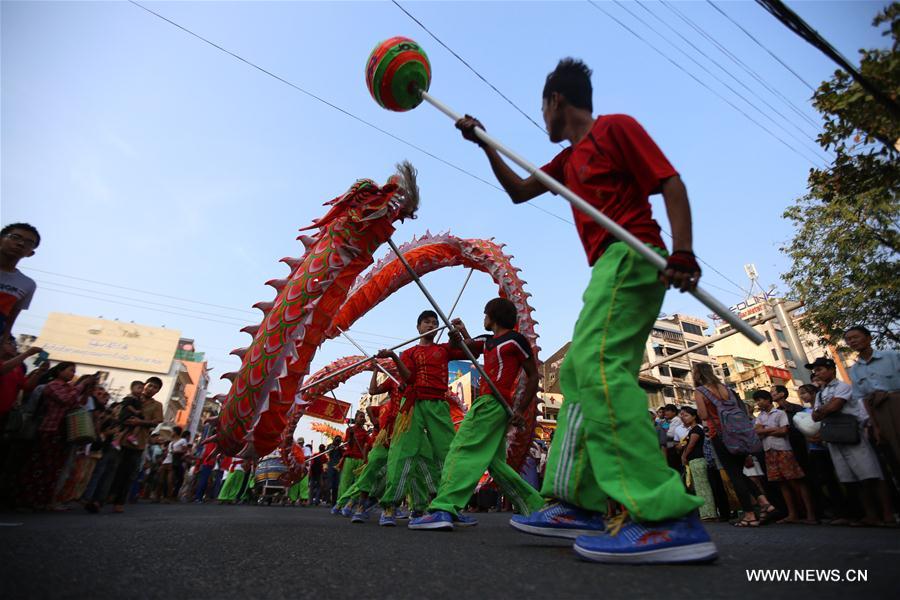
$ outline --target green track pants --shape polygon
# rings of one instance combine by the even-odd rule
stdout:
[[[414,507],[419,508],[427,505],[428,497],[436,493],[442,466],[455,434],[447,403],[443,400],[418,400],[408,413],[400,412],[395,423],[394,434],[388,458],[388,485],[381,499],[381,505],[386,507],[398,505],[408,492],[412,494]]]
[[[647,395],[637,383],[647,338],[660,310],[665,289],[658,279],[658,271],[623,242],[612,243],[594,266],[589,285],[583,296],[584,305],[576,324],[571,345],[560,371],[560,383],[564,399],[550,451],[542,491],[543,497],[559,499],[592,511],[606,512],[608,498],[623,504],[636,521],[654,521],[680,517],[701,506],[702,500],[687,493],[677,472],[668,467],[658,447],[658,439],[649,419]]]
[[[517,511],[526,515],[541,508],[544,503],[539,493],[519,476],[506,462],[506,447],[507,413],[499,401],[492,395],[485,395],[476,399],[463,420],[446,456],[437,495],[428,507],[429,511],[441,510],[456,514],[467,504],[480,478],[487,468],[504,495],[515,505]]]

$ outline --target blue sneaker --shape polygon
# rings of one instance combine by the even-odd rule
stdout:
[[[364,523],[368,521],[369,517],[369,511],[362,505],[358,505],[354,513],[351,518],[351,523]]]
[[[379,526],[396,527],[396,522],[394,508],[385,508],[382,513],[379,519]]]
[[[453,515],[453,521],[456,527],[470,527],[478,525],[478,521],[476,518],[467,515],[463,513],[458,513],[455,515]]]
[[[586,535],[578,537],[574,544],[574,551],[587,560],[604,563],[626,563],[635,564],[708,562],[717,559],[717,549],[695,513],[683,518],[665,521],[637,523],[630,520],[621,520],[624,524],[603,535]]]
[[[341,515],[348,518],[353,516],[354,512],[353,503],[349,501],[343,508],[340,512]]]
[[[453,530],[453,515],[446,511],[436,511],[420,517],[414,518],[408,524],[408,529],[425,530]]]
[[[406,520],[411,518],[411,514],[413,517],[418,516],[422,516],[423,513],[419,513],[419,515],[415,515],[415,513],[411,513],[409,512],[402,509],[396,509],[395,514],[395,518],[398,520]]]
[[[582,535],[600,534],[606,530],[606,524],[602,514],[590,512],[563,502],[554,502],[527,516],[515,515],[510,519],[510,525],[517,530],[533,535],[574,539]]]
[[[333,515],[339,515],[341,514],[341,510],[336,503],[335,506],[334,504],[329,512]]]

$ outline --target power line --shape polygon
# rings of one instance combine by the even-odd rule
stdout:
[[[853,77],[857,84],[868,92],[883,106],[889,111],[895,120],[900,120],[900,105],[869,79],[861,74],[857,68],[820,34],[807,23],[796,13],[779,0],[756,0],[758,4],[762,6],[792,31],[830,58]],[[893,147],[893,140],[881,140],[889,149]]]
[[[624,28],[663,57],[668,61],[741,114],[750,121],[800,157],[810,162],[813,166],[817,166],[816,161],[811,160],[797,149],[767,127],[751,116],[743,109],[688,70],[652,43],[605,9],[600,7],[594,0],[587,0],[591,5]],[[678,50],[684,52],[642,19],[617,2],[623,10],[642,23]],[[712,76],[740,97],[738,93],[714,75]],[[703,69],[709,73],[708,69],[701,65]],[[688,55],[688,58],[694,59]]]
[[[666,0],[660,0],[664,6],[711,43],[722,53],[771,93],[779,98],[796,114],[817,130],[821,131],[821,124],[816,122],[805,112],[779,90],[771,85],[759,74],[736,55],[729,50],[714,37],[670,2]]]
[[[793,75],[811,91],[815,93],[815,88],[766,46],[760,42],[757,38],[714,3],[710,0],[706,0],[713,8],[737,27],[748,37]]]
[[[815,138],[811,137],[809,133],[800,127],[779,110],[762,97],[753,89],[736,76],[715,59],[710,56],[677,29],[648,8],[645,3],[638,2],[639,6],[677,35],[692,48],[712,63],[761,102],[768,108],[799,132],[803,137],[802,139],[792,135],[794,139],[801,143],[811,142],[815,143]],[[717,80],[771,121],[775,125],[780,126],[777,121],[764,111],[757,107],[745,97],[734,90],[709,71],[704,69]],[[827,157],[821,154],[816,154],[822,159],[828,161]],[[820,153],[820,148],[816,145],[816,152]],[[682,51],[685,56],[691,57]],[[699,66],[701,64],[694,61]]]

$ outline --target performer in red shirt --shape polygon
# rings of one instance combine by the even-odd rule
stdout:
[[[506,436],[508,417],[503,405],[494,395],[486,379],[482,379],[479,394],[464,418],[444,463],[437,495],[428,507],[428,515],[410,521],[409,529],[452,529],[454,520],[460,520],[460,511],[466,505],[486,468],[506,496],[511,500],[520,514],[527,515],[541,508],[544,503],[538,492],[520,477],[506,462]],[[505,402],[513,408],[515,425],[524,425],[522,413],[527,404],[533,401],[538,385],[538,371],[530,344],[522,335],[513,330],[517,322],[517,309],[509,299],[496,298],[487,303],[484,310],[484,326],[494,335],[472,340],[461,321],[457,320],[453,322],[474,355],[484,355],[484,369],[488,378],[495,383]],[[527,379],[523,395],[516,399],[515,392],[518,378],[523,371]]]
[[[381,499],[383,510],[380,525],[395,526],[394,507],[406,496],[411,483],[410,474],[418,473],[426,483],[428,493],[435,494],[437,483],[429,467],[426,451],[429,445],[439,472],[455,434],[448,405],[445,399],[448,387],[448,361],[465,358],[465,352],[449,343],[439,344],[434,343],[438,321],[436,313],[427,309],[416,319],[419,334],[432,333],[421,338],[417,345],[405,351],[399,357],[392,351],[383,350],[378,354],[378,358],[393,358],[402,379],[407,382],[409,389],[398,420],[388,458],[388,486]]]
[[[703,501],[687,493],[677,473],[666,465],[659,452],[657,438],[646,417],[647,396],[637,383],[646,340],[660,309],[667,285],[686,291],[695,288],[701,273],[692,251],[691,211],[685,186],[661,150],[634,117],[618,114],[593,117],[591,70],[582,61],[566,58],[547,77],[543,92],[543,116],[551,143],[566,140],[571,144],[542,169],[668,260],[662,273],[588,217],[575,209],[573,218],[593,272],[569,350],[559,374],[564,398],[541,492],[551,502],[530,516],[514,516],[510,525],[527,533],[559,537],[578,537],[573,548],[583,557],[602,562],[684,562],[716,559],[716,549],[694,512]],[[522,179],[503,161],[498,152],[480,140],[473,129],[481,124],[470,116],[456,123],[464,137],[482,146],[495,174],[515,204],[524,202],[548,191],[535,175]],[[662,193],[672,230],[674,253],[667,255],[647,196]],[[625,506],[628,515],[609,526],[604,516],[609,498]]]
[[[338,498],[334,506],[340,509],[343,516],[350,517],[353,513],[353,501],[346,498],[348,492],[355,482],[361,472],[366,459],[366,450],[368,434],[365,427],[365,413],[360,409],[355,415],[353,423],[348,427],[344,436],[346,443],[346,449],[342,458],[341,463]]]

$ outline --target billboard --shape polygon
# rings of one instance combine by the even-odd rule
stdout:
[[[40,346],[49,353],[51,359],[57,361],[69,361],[81,364],[168,374],[180,339],[180,331],[61,313],[50,313],[35,344]]]
[[[450,391],[456,395],[465,405],[468,409],[471,407],[473,400],[472,378],[471,373],[466,373],[450,382],[448,386]]]

